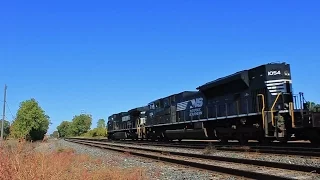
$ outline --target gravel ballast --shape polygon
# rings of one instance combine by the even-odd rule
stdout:
[[[113,167],[128,168],[133,168],[140,167],[144,169],[150,179],[166,179],[182,180],[195,179],[199,180],[218,179],[225,179],[229,180],[235,179],[239,179],[239,177],[236,177],[218,173],[211,173],[207,171],[203,171],[191,168],[187,168],[177,165],[160,162],[156,162],[153,160],[133,156],[122,153],[91,147],[61,140],[52,141],[48,144],[46,149],[51,150],[59,148],[70,148],[74,149],[76,153],[89,155],[94,158],[98,158],[102,160],[105,165]]]
[[[320,158],[303,156],[285,155],[267,154],[263,153],[245,152],[234,152],[226,151],[211,149],[210,148],[201,150],[202,149],[193,149],[177,148],[160,146],[144,145],[143,146],[143,148],[153,149],[167,151],[179,152],[197,154],[204,154],[213,156],[226,157],[234,158],[258,160],[272,162],[278,162],[283,163],[300,165],[316,167],[320,167]],[[120,143],[110,143],[111,144],[121,145],[131,147],[142,147],[141,145],[126,144]],[[109,143],[109,142],[103,142],[105,143]]]
[[[250,172],[259,173],[257,174],[248,174],[248,177],[257,176],[260,173],[281,177],[285,177],[287,178],[289,177],[295,179],[320,179],[319,175],[316,173],[310,173],[313,169],[308,170],[308,172],[296,171],[280,169],[271,167],[255,166],[250,164],[234,163],[226,162],[222,161],[210,160],[206,158],[204,159],[200,159],[188,157],[190,153],[184,153],[188,156],[179,156],[174,155],[169,152],[168,157],[166,157],[167,153],[165,152],[169,150],[160,150],[158,149],[159,152],[152,152],[146,151],[145,153],[152,155],[159,158],[168,158],[175,156],[174,159],[178,159],[185,160],[191,163],[191,164],[196,163],[203,163],[209,165],[216,166],[214,167],[227,168],[234,169],[234,171],[246,171]],[[124,148],[119,148],[122,149],[126,149],[131,153],[139,152],[143,149],[147,150],[148,149],[154,149],[152,148],[146,148],[145,146],[140,150],[141,149],[137,150],[133,148],[139,148],[139,147],[132,145],[127,145],[123,144],[119,145],[118,143],[96,142],[93,141],[93,143],[101,144],[108,144],[113,145],[117,144],[120,147],[126,147]],[[84,143],[90,143],[90,141]],[[114,149],[118,149],[118,146],[117,148]],[[83,141],[78,141],[81,142]]]

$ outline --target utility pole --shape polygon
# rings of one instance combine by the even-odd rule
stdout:
[[[5,115],[5,111],[6,99],[6,93],[7,87],[5,84],[4,90],[4,94],[3,109],[3,115],[1,129],[1,141],[3,140],[3,136],[4,132],[3,134],[4,128]]]

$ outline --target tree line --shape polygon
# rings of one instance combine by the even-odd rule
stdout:
[[[307,107],[306,108],[313,112],[320,112],[320,104],[316,104],[315,102],[307,101],[306,104]]]
[[[33,98],[21,102],[15,118],[11,124],[8,120],[4,120],[4,138],[23,138],[27,140],[42,140],[47,133],[50,124],[50,118],[40,106],[38,102]],[[89,114],[81,114],[79,115],[75,115],[71,121],[62,121],[55,131],[50,135],[53,137],[68,137],[75,136],[98,137],[96,136],[104,137],[107,135],[107,131],[106,124],[104,119],[99,119],[95,128],[91,129],[90,128],[92,124],[92,116]],[[316,112],[320,112],[320,105],[309,101],[305,103],[306,107],[311,111]],[[0,128],[2,123],[2,120],[0,120]],[[1,127],[0,130],[1,133]]]
[[[20,104],[16,114],[16,118],[11,123],[4,119],[4,132],[3,134],[5,139],[8,138],[32,140],[43,140],[48,131],[50,123],[50,118],[35,99],[31,97],[31,99],[23,101]],[[51,136],[56,137],[81,136],[88,136],[92,137],[99,136],[106,136],[107,131],[104,119],[99,119],[98,123],[96,128],[90,129],[92,122],[92,116],[87,114],[81,114],[73,117],[72,122],[64,121],[57,127],[58,130],[52,133]],[[0,120],[0,133],[1,129],[2,120]]]
[[[74,118],[70,121],[62,121],[58,127],[57,125],[57,131],[53,132],[52,136],[55,137],[70,137],[79,136],[94,137],[98,137],[98,136],[102,137],[106,136],[107,132],[106,124],[104,119],[99,119],[97,123],[97,127],[93,129],[89,129],[92,124],[92,116],[89,114],[81,114],[73,117]]]

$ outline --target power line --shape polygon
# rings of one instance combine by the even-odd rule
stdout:
[[[14,121],[15,117],[12,113],[7,102],[6,103],[7,107],[9,111],[9,112],[11,115]]]
[[[6,121],[10,123],[11,124],[13,123],[8,120],[6,120],[7,119],[9,118],[7,116],[3,116],[5,117],[5,122]],[[1,122],[2,122],[2,118],[0,121]],[[2,114],[1,115],[2,117]],[[1,130],[0,129],[0,131],[1,131]]]

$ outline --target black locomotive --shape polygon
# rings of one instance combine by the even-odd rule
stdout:
[[[320,113],[314,112],[310,112],[306,107],[304,98],[302,92],[295,96],[292,91],[292,82],[291,78],[290,65],[285,63],[269,63],[253,68],[241,71],[225,77],[207,83],[197,88],[197,91],[186,91],[171,95],[154,101],[145,106],[133,109],[127,112],[123,112],[110,116],[108,120],[108,138],[113,139],[134,139],[157,140],[165,141],[169,140],[196,139],[217,139],[222,141],[233,140],[238,140],[243,143],[249,140],[257,140],[261,142],[266,142],[274,140],[285,142],[289,140],[309,140],[315,143],[320,143]]]

